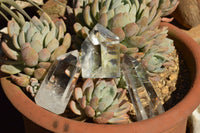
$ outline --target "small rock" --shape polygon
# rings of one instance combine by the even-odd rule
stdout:
[[[199,23],[200,25],[200,1],[198,0],[179,0],[180,3],[179,4],[177,8],[173,14],[172,14],[175,19],[181,24],[185,27],[188,28],[190,28],[198,25]]]

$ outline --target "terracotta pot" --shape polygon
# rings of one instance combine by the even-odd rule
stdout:
[[[161,26],[168,26],[169,30],[169,37],[173,39],[178,50],[182,55],[191,72],[191,76],[193,84],[189,92],[182,101],[175,106],[164,113],[160,115],[150,119],[142,121],[129,124],[113,125],[106,124],[106,125],[102,124],[98,124],[86,123],[77,121],[60,116],[50,112],[42,108],[37,105],[24,94],[20,89],[5,78],[1,78],[1,83],[5,93],[14,106],[25,116],[37,124],[51,131],[56,132],[79,133],[94,133],[92,132],[99,133],[105,132],[112,133],[123,133],[121,132],[128,133],[158,133],[162,132],[167,133],[171,132],[172,133],[185,133],[186,129],[187,118],[192,112],[200,103],[200,64],[199,59],[200,61],[200,48],[195,41],[191,39],[188,35],[176,27],[170,24],[166,23],[162,23]]]

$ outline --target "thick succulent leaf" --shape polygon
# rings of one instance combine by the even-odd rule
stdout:
[[[142,13],[141,16],[141,18],[146,17],[147,18],[147,22],[148,21],[150,9],[149,7],[146,7]]]
[[[51,64],[50,62],[40,62],[38,65],[39,68],[43,68],[47,70],[50,68]]]
[[[36,66],[38,63],[38,54],[34,49],[30,47],[27,47],[21,50],[21,52],[22,58],[25,64],[30,67]]]
[[[156,16],[153,20],[148,26],[146,30],[152,30],[156,29],[159,25],[161,21],[161,17],[160,19],[161,10],[160,12],[159,10]]]
[[[104,80],[100,81],[100,82],[95,88],[93,94],[94,97],[98,97],[99,99],[102,98],[102,93],[101,93],[106,86],[106,84],[105,80]]]
[[[173,45],[173,40],[167,38],[159,45],[162,47],[167,49],[163,52],[166,54],[169,54],[173,52],[175,48],[176,47],[171,46]]]
[[[82,89],[86,96],[87,101],[90,101],[92,97],[94,86],[93,80],[91,79],[87,79],[84,83],[82,87]]]
[[[119,102],[116,98],[115,100],[112,104],[106,111],[109,112],[114,112],[118,110],[119,108]]]
[[[128,119],[129,118],[128,115],[125,115],[121,117],[114,117],[109,120],[108,123],[122,124],[124,124],[129,122]]]
[[[32,38],[37,31],[36,28],[31,27],[31,28],[28,29],[26,36],[26,40],[27,42],[31,42]]]
[[[131,24],[127,24],[124,28],[124,31],[127,38],[128,36],[128,38],[135,35],[139,32],[139,28],[137,24],[135,23],[129,23]]]
[[[82,109],[85,109],[86,107],[87,102],[86,97],[87,96],[83,96],[83,97],[79,99],[79,104]]]
[[[130,107],[130,103],[127,102],[125,103],[118,108],[119,109],[114,112],[114,116],[120,116],[127,113],[130,109],[131,105]]]
[[[36,26],[40,28],[41,31],[44,27],[44,26],[41,21],[40,19],[39,19],[35,16],[33,16],[31,20],[32,23]]]
[[[76,21],[83,23],[85,23],[83,21],[84,19],[82,15],[83,9],[81,8],[75,8],[74,10],[74,14],[76,18]]]
[[[112,20],[110,24],[109,23],[110,27],[123,27],[128,24],[134,22],[132,14],[124,13],[120,13],[116,15],[115,15]]]
[[[45,45],[43,46],[47,47],[50,41],[52,41],[54,38],[54,36],[52,32],[51,31],[49,32],[48,33],[45,38],[44,43]]]
[[[145,42],[144,47],[142,49],[143,52],[145,53],[152,48],[153,45],[155,45],[155,39],[152,39],[152,40]]]
[[[101,114],[101,115],[94,119],[95,122],[101,124],[99,123],[103,124],[108,123],[109,119],[111,119],[113,117],[114,113],[112,112],[105,112]]]
[[[99,0],[94,0],[92,4],[91,11],[92,14],[95,19],[99,18],[98,17],[99,7]]]
[[[120,41],[123,41],[125,38],[125,34],[122,28],[120,27],[113,27],[111,30],[113,33],[119,37]]]
[[[133,18],[132,19],[134,24],[136,22],[136,18],[137,14],[136,16],[137,11],[136,6],[134,3],[131,7],[130,12],[129,10],[129,14],[131,14]]]
[[[33,49],[37,52],[41,51],[43,48],[43,44],[40,44],[42,43],[38,40],[33,40],[30,44]]]
[[[107,8],[108,10],[110,8],[111,2],[113,0],[107,0],[105,1],[103,6]],[[121,0],[119,0],[119,1],[120,1]]]
[[[39,58],[39,61],[45,62],[49,60],[51,55],[50,51],[46,48],[42,49],[38,54]]]
[[[179,1],[175,0],[173,0],[170,7],[169,8],[162,11],[162,16],[166,16],[172,13],[177,7],[179,3]]]
[[[41,16],[40,17],[40,21],[42,21],[43,23],[44,20],[48,22],[50,24],[52,21],[50,17],[47,13],[43,12]]]
[[[81,33],[82,25],[79,23],[75,23],[73,26],[75,32],[78,36],[82,37]]]
[[[113,18],[115,14],[114,9],[112,9],[108,11],[107,14],[107,20],[109,21]]]
[[[141,36],[133,36],[131,37],[127,40],[129,44],[130,45],[135,47],[139,47],[141,45],[145,43],[145,38]]]
[[[20,29],[20,28],[17,22],[13,20],[9,21],[8,22],[8,27],[7,25],[8,29],[8,33],[11,38],[14,34],[17,34],[18,36]]]
[[[50,26],[47,20],[44,19],[40,21],[43,23],[44,27],[48,27],[46,28],[50,29]]]
[[[153,72],[162,72],[164,69],[161,68],[163,63],[165,62],[165,57],[163,55],[156,53],[157,54],[152,53],[150,54],[145,55],[144,60],[143,58],[143,63],[145,67],[146,67],[148,71]]]
[[[59,43],[57,39],[55,38],[51,40],[47,45],[47,49],[51,52],[52,52],[57,48],[59,47]]]
[[[63,45],[59,46],[59,47],[55,49],[55,51],[51,54],[50,61],[54,61],[57,57],[66,53],[68,47],[66,45]]]
[[[23,25],[21,30],[25,31],[23,32],[26,33],[30,27],[31,26],[29,22],[25,22],[24,25]]]
[[[105,111],[111,104],[113,101],[113,97],[110,95],[104,95],[100,102],[99,101],[98,109],[97,110],[101,112]]]
[[[21,73],[16,74],[20,77],[24,77],[30,79],[30,75],[29,77],[28,75]]]
[[[149,16],[148,23],[149,23],[153,20],[156,15],[159,1],[157,0],[156,1],[156,5],[155,3],[151,10]]]
[[[99,102],[98,110],[102,112],[106,109],[112,104],[117,93],[117,89],[115,85],[108,84],[111,82],[106,82],[108,83],[105,88],[104,87],[102,91],[101,89],[101,98]]]
[[[137,26],[138,25],[140,29],[139,33],[141,33],[145,31],[147,29],[148,25],[148,18],[144,16],[137,22]]]
[[[83,92],[81,88],[80,87],[76,87],[74,90],[74,97],[78,102],[79,100],[79,99],[83,98]]]
[[[97,108],[99,103],[99,99],[96,97],[92,97],[92,99],[91,99],[89,104],[95,111]]]
[[[23,43],[25,44],[21,45],[21,50],[22,50],[28,47],[31,47],[30,43]]]
[[[130,7],[127,3],[126,5],[121,5],[115,8],[113,8],[115,13],[115,14],[124,13],[126,13],[124,12],[128,13],[130,9]]]
[[[51,21],[50,25],[51,29],[49,30],[52,32],[53,38],[55,38],[57,33],[57,29],[53,21],[52,23]]]
[[[42,39],[43,37],[41,33],[39,32],[37,32],[33,35],[32,40],[33,41],[37,40],[40,41],[41,44],[43,44],[43,40]]]
[[[63,25],[59,25],[58,30],[57,40],[59,41],[64,38],[64,30],[62,26]]]
[[[49,31],[49,27],[48,26],[44,26],[43,30],[41,32],[42,36],[42,40],[44,40],[44,39],[48,33]]]
[[[11,77],[12,81],[21,87],[25,87],[28,86],[30,81],[29,82],[29,78],[28,78],[24,76],[25,77],[20,77],[13,75],[11,75]]]
[[[93,27],[94,24],[90,13],[90,6],[86,6],[86,7],[83,12],[83,16],[86,24],[88,25],[86,26]]]
[[[105,27],[107,27],[108,23],[107,13],[106,15],[106,13],[102,13],[100,16],[99,21],[98,19],[98,23],[99,23]]]
[[[12,41],[13,39],[13,44],[16,49],[20,50],[20,46],[18,42],[18,38],[17,34],[13,34]]]
[[[60,19],[56,21],[55,24],[57,28],[60,26],[61,26],[64,33],[68,30],[67,29],[64,21],[62,20],[64,19]],[[69,12],[68,11],[68,13],[69,13]]]
[[[43,68],[39,68],[34,71],[34,76],[37,80],[41,80],[45,77],[47,70]]]
[[[153,31],[147,31],[149,30],[145,31],[140,35],[145,38],[146,41],[149,41],[157,34]]]
[[[103,13],[107,13],[108,11],[108,9],[105,5],[104,7],[100,9],[99,14],[99,16],[103,14]]]
[[[1,64],[1,71],[5,73],[12,74],[16,74],[20,72],[21,72],[21,70],[22,68],[16,66],[3,64],[2,66]]]
[[[35,69],[33,68],[25,67],[23,70],[25,74],[30,75],[28,76],[32,76],[34,72]]]
[[[84,39],[85,38],[89,35],[89,29],[88,28],[84,26],[85,27],[82,27],[81,31],[81,35]]]
[[[91,106],[87,105],[85,109],[85,112],[87,116],[92,118],[93,117],[95,116],[95,111]]]
[[[25,38],[25,34],[23,30],[19,33],[18,39],[20,47],[21,46],[26,42]]]
[[[81,115],[81,112],[75,101],[71,100],[69,104],[70,108],[73,112],[74,113],[77,115]]]
[[[67,34],[65,34],[62,44],[62,45],[66,46],[66,52],[68,50],[71,45],[71,36],[68,32]]]
[[[6,55],[7,57],[14,60],[18,60],[19,58],[19,54],[15,51],[8,47],[8,45],[4,42],[2,42],[1,47],[3,51]]]

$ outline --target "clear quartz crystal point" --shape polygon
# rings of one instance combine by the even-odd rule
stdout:
[[[121,64],[123,74],[124,74],[125,79],[128,86],[128,91],[130,95],[131,100],[134,106],[134,108],[136,112],[136,116],[138,121],[147,119],[163,113],[165,112],[164,109],[164,108],[151,83],[148,78],[148,76],[145,69],[143,68],[142,64],[135,59],[125,54],[122,60],[122,66]]]
[[[76,50],[65,54],[58,57],[51,66],[43,81],[35,98],[36,104],[52,112],[57,114],[61,114],[64,113],[66,107],[69,101],[75,86],[76,82],[77,81],[80,74],[80,70],[81,70],[80,66],[79,57],[79,52]]]
[[[103,26],[99,24],[97,24],[93,29],[88,36],[84,41],[81,46],[81,56],[82,76],[84,78],[111,78],[120,77],[120,46],[119,37],[113,34],[113,33]]]

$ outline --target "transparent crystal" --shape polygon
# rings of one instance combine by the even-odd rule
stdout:
[[[57,114],[61,114],[64,113],[66,107],[69,101],[75,86],[77,80],[80,74],[80,70],[79,53],[76,49],[75,51],[70,52],[60,56],[56,59],[50,68],[39,89],[37,94],[35,98],[36,104],[48,110]]]
[[[125,54],[122,60],[122,71],[125,77],[126,82],[128,86],[128,90],[130,95],[131,100],[134,106],[136,112],[136,116],[138,121],[150,118],[165,112],[164,109],[164,108],[151,83],[148,78],[148,76],[145,70],[140,62],[139,62],[135,59]]]
[[[119,38],[110,31],[103,26],[99,24],[97,24],[90,33],[89,35],[84,41],[81,46],[81,53],[82,53],[81,57],[82,73],[82,77],[85,78],[109,78],[120,77],[120,49]]]

